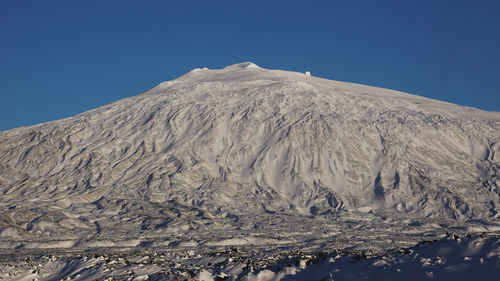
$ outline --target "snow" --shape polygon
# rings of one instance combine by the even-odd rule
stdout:
[[[216,252],[196,252],[192,250],[186,252],[169,249],[164,252],[139,252],[91,253],[70,257],[50,255],[32,256],[14,261],[3,258],[0,262],[0,279],[5,280],[93,280],[97,279],[118,280],[177,280],[182,279],[197,280],[365,280],[459,280],[492,280],[500,271],[500,236],[472,236],[464,237],[448,236],[441,239],[432,241],[424,241],[413,247],[390,250],[382,254],[374,254],[367,251],[331,250],[331,252],[300,252],[284,249],[270,253],[265,251],[254,249],[233,249]]]
[[[43,259],[42,253],[51,253],[60,260],[43,263],[53,271],[73,263],[73,273],[89,265],[77,256],[86,251],[122,252],[125,258],[135,251],[143,252],[154,249],[179,253],[189,250],[208,256],[235,247],[244,248],[243,257],[252,259],[252,249],[261,252],[263,261],[283,251],[333,251],[338,249],[384,253],[392,249],[409,247],[425,240],[440,239],[448,232],[463,236],[480,233],[499,234],[500,112],[487,112],[386,89],[323,79],[298,72],[265,69],[247,61],[219,69],[196,69],[174,80],[165,82],[140,95],[118,101],[67,119],[0,132],[0,207],[3,211],[0,221],[0,251],[8,257],[0,265],[7,266],[12,259],[25,255]],[[436,278],[442,273],[472,269],[466,262],[489,265],[496,251],[477,257],[471,249],[460,261],[422,274]],[[233,264],[234,274],[249,279],[281,278],[292,274],[265,267],[261,271],[245,272],[242,264]],[[95,260],[95,270],[85,269],[80,276],[104,276],[104,263]],[[394,266],[388,260],[374,259],[363,265],[374,270]],[[192,277],[218,275],[208,266],[207,272],[185,273]],[[135,274],[135,278],[149,278],[155,273],[152,264],[150,270]],[[287,264],[297,275],[308,269]],[[420,265],[420,258],[403,261]],[[433,255],[428,263],[431,268],[437,260]]]

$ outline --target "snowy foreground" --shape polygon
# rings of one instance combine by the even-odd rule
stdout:
[[[134,279],[183,280],[187,279],[300,280],[440,280],[493,279],[499,274],[500,192],[500,113],[482,111],[390,90],[323,79],[297,72],[263,69],[252,63],[241,63],[216,70],[196,69],[177,79],[162,83],[142,94],[121,100],[67,119],[0,132],[0,278],[8,280],[53,280]]]
[[[200,252],[195,248],[186,248],[173,250],[137,252],[110,252],[105,249],[96,249],[90,252],[49,254],[41,255],[19,255],[15,259],[3,257],[0,264],[0,278],[22,280],[154,280],[326,280],[485,280],[497,280],[500,269],[500,237],[484,237],[480,236],[461,238],[454,235],[439,240],[423,242],[414,247],[389,251],[382,254],[375,254],[368,251],[354,251],[340,250],[325,252],[278,251],[268,252],[256,249],[240,249],[236,247],[221,251]]]

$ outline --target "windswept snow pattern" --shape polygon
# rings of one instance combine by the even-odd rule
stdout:
[[[447,232],[462,236],[484,233],[490,235],[499,234],[500,138],[500,113],[482,111],[390,90],[323,79],[297,72],[263,69],[252,63],[241,63],[217,70],[196,69],[177,79],[162,83],[140,95],[124,99],[67,119],[0,132],[0,206],[2,213],[0,224],[0,248],[6,258],[25,255],[42,258],[44,251],[67,257],[77,252],[93,250],[111,255],[124,251],[194,251],[199,256],[236,247],[244,248],[246,254],[254,249],[270,255],[289,251],[328,252],[335,250],[386,252],[391,249],[410,247],[422,241],[443,238]],[[196,274],[208,276],[214,273],[213,268]],[[75,259],[72,263],[82,264],[88,262]]]

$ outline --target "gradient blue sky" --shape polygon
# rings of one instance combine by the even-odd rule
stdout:
[[[142,1],[0,0],[0,130],[68,117],[122,98],[138,94],[161,82],[173,79],[196,67],[219,68],[242,61],[251,61],[263,67],[300,71],[310,70],[313,75],[335,80],[354,82],[399,90],[441,100],[500,112],[500,1],[421,0],[417,1],[392,0],[376,1],[238,1]]]

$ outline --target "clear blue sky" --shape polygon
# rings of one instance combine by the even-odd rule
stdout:
[[[122,98],[138,94],[161,82],[173,79],[196,67],[219,68],[242,61],[252,61],[263,67],[302,71],[309,70],[316,76],[389,88],[487,110],[500,111],[500,0],[460,0],[308,1],[216,1],[140,1],[0,0],[0,130],[68,117]]]

